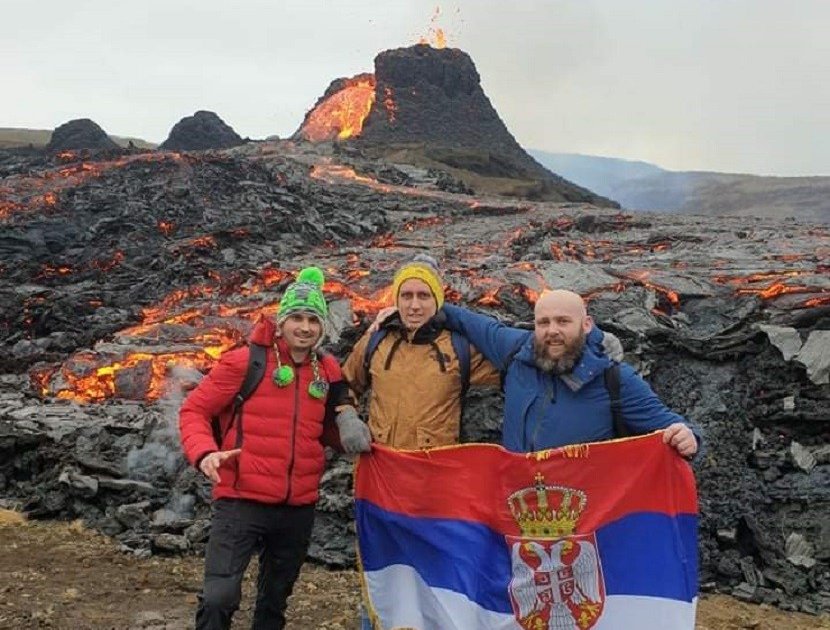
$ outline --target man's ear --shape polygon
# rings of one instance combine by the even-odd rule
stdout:
[[[590,332],[594,325],[593,319],[590,315],[586,315],[583,321],[583,330],[586,334]]]

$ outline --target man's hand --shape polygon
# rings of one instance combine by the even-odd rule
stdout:
[[[346,454],[355,454],[363,452],[367,452],[371,450],[371,433],[367,424],[361,420],[354,408],[347,406],[336,416],[335,421],[338,427],[341,444]]]
[[[697,452],[698,448],[697,440],[689,427],[682,423],[674,423],[667,427],[663,432],[663,439],[664,443],[669,444],[682,456],[687,458],[692,456]]]
[[[241,448],[225,451],[219,451],[213,452],[205,456],[199,464],[199,468],[204,475],[214,483],[219,483],[220,479],[218,472],[219,467],[227,460],[238,457],[241,452]]]
[[[397,312],[397,307],[393,306],[389,306],[384,308],[379,311],[375,319],[369,327],[368,331],[371,334],[377,331],[384,322],[392,315]]]

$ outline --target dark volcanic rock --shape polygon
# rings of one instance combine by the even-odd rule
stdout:
[[[214,112],[204,111],[197,111],[193,116],[185,117],[175,124],[165,142],[160,145],[160,149],[171,150],[199,150],[229,148],[243,144],[244,140]]]
[[[507,156],[526,155],[507,129],[481,88],[479,75],[470,57],[459,49],[435,49],[425,44],[382,52],[375,58],[376,80],[376,104],[365,124],[362,138],[367,141],[394,142],[428,142],[440,145],[489,150],[496,154]],[[391,98],[395,104],[392,112],[383,105],[384,98]],[[527,160],[527,166],[541,168],[531,160]]]
[[[376,95],[375,105],[365,123],[361,139],[368,143],[405,143],[420,142],[429,144],[427,157],[456,168],[467,169],[488,177],[526,178],[538,183],[538,198],[555,200],[587,202],[602,206],[613,205],[607,200],[548,171],[527,154],[510,133],[482,89],[479,75],[471,58],[460,49],[436,49],[424,44],[382,52],[375,59]]]
[[[361,146],[395,150],[401,146],[417,154],[420,160],[488,178],[511,180],[515,181],[515,190],[504,194],[557,201],[586,202],[601,206],[618,207],[615,203],[550,172],[528,155],[510,133],[482,89],[479,75],[471,58],[460,49],[436,49],[424,44],[381,52],[375,59],[375,75],[359,75],[351,79],[334,81],[309,114],[295,137],[304,137],[303,130],[314,110],[324,101],[345,87],[359,80],[375,80],[375,99],[356,141]]]
[[[0,154],[0,502],[20,507],[34,518],[80,518],[139,555],[204,551],[211,484],[181,457],[176,418],[179,400],[214,363],[219,349],[239,343],[261,313],[273,312],[294,270],[311,262],[325,267],[330,301],[332,354],[343,360],[368,326],[366,317],[382,305],[394,268],[418,250],[440,257],[450,299],[515,322],[532,321],[534,299],[545,287],[570,287],[587,298],[596,323],[621,338],[627,357],[671,408],[702,425],[706,450],[694,461],[700,497],[700,577],[704,588],[778,605],[825,611],[830,605],[830,389],[826,358],[830,353],[830,282],[826,262],[830,233],[825,227],[785,220],[724,217],[717,221],[680,215],[628,214],[586,205],[543,203],[448,193],[429,169],[382,160],[373,162],[355,145],[276,142],[196,154],[151,153],[119,156],[117,160]],[[338,567],[355,562],[351,462],[333,455],[324,475],[310,557]],[[499,441],[503,409],[499,391],[470,391],[460,432],[463,441]]]
[[[54,129],[46,151],[55,152],[69,150],[89,149],[93,150],[106,149],[119,149],[118,145],[112,140],[100,126],[90,119],[76,119],[65,123]]]

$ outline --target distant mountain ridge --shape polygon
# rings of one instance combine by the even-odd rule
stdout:
[[[48,144],[52,136],[53,130],[48,130],[21,128],[8,128],[0,127],[0,149],[6,149],[32,146],[36,148],[43,148]],[[144,149],[153,149],[157,147],[156,143],[149,142],[139,138],[123,137],[110,135],[110,138],[119,145],[126,148],[131,140],[136,147]]]
[[[692,171],[670,171],[646,162],[576,154],[546,152],[530,149],[529,153],[539,162],[563,177],[606,197],[618,201],[624,208],[632,210],[654,210],[714,216],[731,215],[777,217],[792,217],[808,221],[830,222],[830,176],[784,177]]]

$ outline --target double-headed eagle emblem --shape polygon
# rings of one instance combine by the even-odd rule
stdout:
[[[520,528],[521,536],[506,536],[511,549],[512,575],[509,590],[514,613],[521,626],[529,630],[587,630],[597,622],[603,610],[605,597],[604,583],[594,533],[575,534],[578,519],[587,505],[587,497],[584,491],[557,485],[546,485],[542,473],[537,473],[534,485],[515,492],[508,497],[508,505]]]

